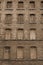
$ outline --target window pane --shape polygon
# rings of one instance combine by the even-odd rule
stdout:
[[[30,53],[31,59],[36,59],[36,47],[31,47],[30,49]]]
[[[21,47],[22,48],[17,48],[17,58],[23,58],[23,48]]]

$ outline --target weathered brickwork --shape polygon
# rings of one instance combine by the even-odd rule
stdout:
[[[43,65],[43,0],[0,0],[0,65]],[[22,47],[18,49],[20,54],[20,57],[16,57],[19,56],[18,54],[17,56],[17,49],[18,47]],[[30,50],[30,48],[36,49],[36,53],[33,49],[33,54]],[[32,33],[29,32],[32,30]],[[11,56],[8,55],[9,53],[10,55]],[[20,37],[19,35],[20,32]],[[11,17],[10,15],[11,13]],[[31,36],[32,34],[32,38]],[[21,52],[19,51],[21,50]],[[23,53],[22,51],[23,49]]]

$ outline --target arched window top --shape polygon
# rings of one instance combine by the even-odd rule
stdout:
[[[29,29],[32,30],[33,30],[33,31],[37,29],[33,28]]]
[[[10,47],[8,46],[6,46],[3,48],[10,49]]]
[[[36,46],[32,46],[29,48],[38,48]]]
[[[40,2],[43,3],[43,1]]]
[[[25,3],[23,1],[19,1],[18,3]]]
[[[16,48],[25,48],[23,46],[19,46]]]
[[[30,1],[30,3],[35,3],[35,1]]]

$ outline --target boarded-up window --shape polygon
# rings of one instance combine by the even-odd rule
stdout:
[[[5,39],[7,40],[11,39],[12,34],[11,33],[11,29],[5,29]]]
[[[34,29],[30,30],[30,40],[35,40],[36,38],[36,30],[32,30]]]
[[[36,19],[35,14],[30,14],[30,23],[36,23],[35,20]]]
[[[23,47],[18,47],[17,50],[17,57],[18,59],[22,59],[24,54],[23,53]]]
[[[7,1],[7,6],[6,4],[7,8],[12,8],[12,1]]]
[[[17,36],[18,39],[22,40],[24,36],[24,33],[23,35],[24,31],[23,29],[18,29]]]
[[[18,8],[23,8],[24,6],[24,2],[23,1],[19,1],[18,4]]]
[[[43,1],[41,1],[41,8],[43,8]]]
[[[30,1],[30,6],[31,10],[33,8],[35,8],[35,2],[34,1]]]
[[[41,23],[43,23],[43,14],[41,14]]]
[[[33,46],[30,48],[30,58],[32,59],[36,59],[37,57],[37,48]]]
[[[6,46],[4,49],[4,59],[10,59],[10,47]]]
[[[18,17],[17,22],[19,24],[23,24],[24,22],[24,15],[22,14],[18,14],[18,15],[17,19]]]
[[[5,21],[6,24],[11,24],[12,22],[12,14],[6,14]]]

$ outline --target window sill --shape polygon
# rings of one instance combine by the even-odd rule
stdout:
[[[8,26],[12,25],[12,23],[5,23],[6,26]]]
[[[17,25],[24,25],[24,23],[17,23]]]
[[[43,10],[43,8],[40,8],[40,10]]]
[[[35,23],[28,23],[31,24],[37,24]]]
[[[29,10],[36,10],[36,8],[29,8]]]
[[[13,8],[7,8],[4,10],[13,10]]]
[[[26,10],[23,8],[17,8],[17,10]]]
[[[42,24],[43,24],[43,22],[39,23]]]

